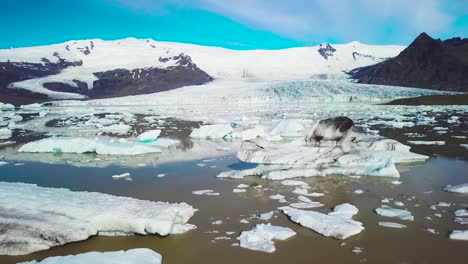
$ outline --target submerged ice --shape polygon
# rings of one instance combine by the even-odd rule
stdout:
[[[185,203],[176,204],[148,201],[91,192],[74,192],[67,189],[40,187],[32,184],[0,182],[0,217],[0,226],[7,227],[0,234],[0,240],[3,244],[0,248],[0,255],[22,255],[77,241],[85,240],[91,236],[104,232],[108,234],[157,234],[163,236],[185,232],[196,227],[187,223],[197,210]]]

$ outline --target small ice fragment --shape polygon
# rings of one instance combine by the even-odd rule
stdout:
[[[403,184],[401,183],[403,182],[397,180],[390,182],[395,185]]]
[[[192,194],[197,195],[201,195],[216,196],[220,194],[218,193],[216,193],[212,190],[195,190],[197,191],[192,191]]]
[[[438,234],[440,233],[435,230],[435,229],[429,228],[425,230],[433,234]]]
[[[396,209],[388,206],[384,206],[375,209],[375,212],[380,215],[388,217],[394,217],[403,220],[413,221],[414,219],[413,215],[409,211],[400,209]]]
[[[275,251],[276,249],[272,240],[274,239],[281,240],[285,240],[297,234],[291,229],[286,227],[274,226],[267,224],[258,224],[251,230],[242,232],[239,238],[241,247],[270,253]]]
[[[160,174],[158,174],[157,177],[160,178],[164,177],[167,175],[162,173]]]
[[[249,221],[245,219],[241,219],[240,222],[241,223],[246,224],[251,223]]]
[[[445,191],[457,193],[468,193],[468,183],[463,183],[465,184],[455,185],[456,186],[447,185],[444,189]]]
[[[125,179],[130,178],[130,173],[126,172],[128,173],[124,173],[116,175],[112,175],[112,178],[115,179]]]
[[[235,188],[243,189],[241,188],[246,188],[250,187],[250,185],[244,184],[240,184]]]
[[[238,189],[236,188],[232,190],[234,191],[232,192],[237,193],[242,193],[247,191],[244,189]]]
[[[296,180],[283,180],[282,182],[281,180],[281,184],[287,186],[307,186],[308,188],[308,184],[302,181]]]
[[[449,237],[450,239],[459,240],[468,240],[468,230],[454,230],[450,233]]]
[[[358,194],[362,194],[365,192],[362,190],[356,190],[352,193],[356,194],[360,195]]]
[[[269,198],[273,200],[277,200],[284,199],[285,197],[285,196],[278,194],[274,195],[271,195]]]
[[[407,226],[402,224],[391,222],[378,222],[379,225],[382,226],[393,228],[397,228],[401,229],[402,228],[406,228]]]
[[[394,201],[394,203],[393,201],[394,205],[401,207],[404,206],[404,203],[403,203],[399,201]]]
[[[267,221],[267,220],[271,219],[274,213],[275,212],[271,211],[266,213],[260,214],[257,216],[258,219]]]
[[[220,225],[224,222],[221,220],[215,220],[217,221],[213,221],[212,224],[215,225]]]
[[[459,217],[468,216],[468,210],[466,209],[460,209],[454,212],[455,216]]]

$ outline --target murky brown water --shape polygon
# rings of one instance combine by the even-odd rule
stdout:
[[[165,164],[159,166],[130,169],[116,166],[105,168],[79,168],[67,165],[46,165],[39,163],[27,163],[22,166],[7,166],[1,168],[0,181],[21,181],[49,187],[64,187],[76,191],[86,190],[158,201],[180,202],[184,201],[200,209],[189,222],[199,226],[195,231],[163,238],[157,236],[93,237],[86,241],[66,245],[24,256],[0,256],[0,263],[11,263],[35,259],[39,260],[49,256],[74,254],[90,251],[109,251],[142,247],[150,248],[162,254],[166,263],[358,263],[436,263],[463,263],[468,257],[468,242],[448,240],[448,232],[453,229],[463,229],[463,226],[454,222],[453,210],[468,207],[468,196],[442,192],[444,185],[468,182],[468,163],[462,160],[433,158],[425,165],[402,169],[401,185],[391,185],[392,179],[369,177],[354,179],[346,177],[325,177],[305,179],[314,191],[325,192],[326,196],[314,199],[325,204],[319,211],[326,212],[335,205],[348,202],[357,206],[360,210],[355,219],[362,222],[366,229],[360,234],[344,240],[337,240],[325,237],[289,221],[280,211],[269,222],[275,225],[287,226],[296,231],[297,235],[286,241],[276,241],[276,252],[272,254],[257,252],[231,245],[241,231],[250,229],[262,220],[252,220],[249,225],[238,222],[251,214],[268,212],[284,205],[269,199],[269,195],[280,193],[290,200],[297,196],[292,194],[293,188],[253,177],[242,180],[223,180],[215,178],[216,174],[237,163],[235,157],[227,156],[211,161],[199,161]],[[413,222],[401,221],[376,215],[373,211],[384,197],[390,197],[403,202],[416,218]],[[246,193],[233,193],[232,189],[240,183],[260,184],[269,189],[259,191],[251,187]],[[438,210],[442,218],[433,217],[434,211],[427,207],[440,201],[457,204],[445,210]],[[408,225],[407,229],[395,229],[378,226],[377,221],[393,221]],[[111,180],[111,174],[131,171],[133,182]],[[220,192],[221,196],[195,196],[191,192],[199,189],[211,189]],[[235,231],[230,240],[219,240],[213,243],[213,238],[226,235],[226,231]],[[354,247],[363,247],[363,253],[357,255],[351,252]],[[426,232],[425,228],[434,228],[440,233],[436,235]],[[211,225],[214,220],[224,220],[222,225]],[[366,192],[360,195],[352,194],[357,188]],[[159,173],[168,173],[164,178],[154,177]],[[206,163],[206,167],[200,168],[196,163]],[[435,219],[431,221],[423,219],[429,215]],[[215,230],[220,234],[206,233]],[[414,200],[408,201],[413,196],[417,196]]]

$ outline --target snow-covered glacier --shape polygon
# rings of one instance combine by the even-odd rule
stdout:
[[[77,241],[85,240],[91,236],[103,233],[107,235],[118,234],[157,234],[163,236],[182,233],[196,227],[188,223],[189,220],[197,210],[185,203],[173,204],[169,203],[148,201],[91,192],[76,192],[60,188],[46,188],[31,184],[0,182],[0,236],[1,245],[0,255],[22,255]]]

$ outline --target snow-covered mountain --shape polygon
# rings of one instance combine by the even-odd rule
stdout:
[[[344,79],[344,72],[359,67],[371,65],[397,55],[403,50],[404,46],[379,46],[367,45],[356,42],[339,45],[322,44],[318,46],[285,49],[281,50],[256,50],[240,51],[221,48],[169,42],[158,42],[151,39],[141,39],[127,38],[122,40],[104,41],[99,39],[72,41],[54,45],[0,50],[0,89],[5,89],[0,97],[0,101],[9,101],[12,93],[28,96],[46,95],[49,99],[66,99],[101,98],[152,93],[192,85],[199,85],[212,81],[262,82],[333,78]]]

